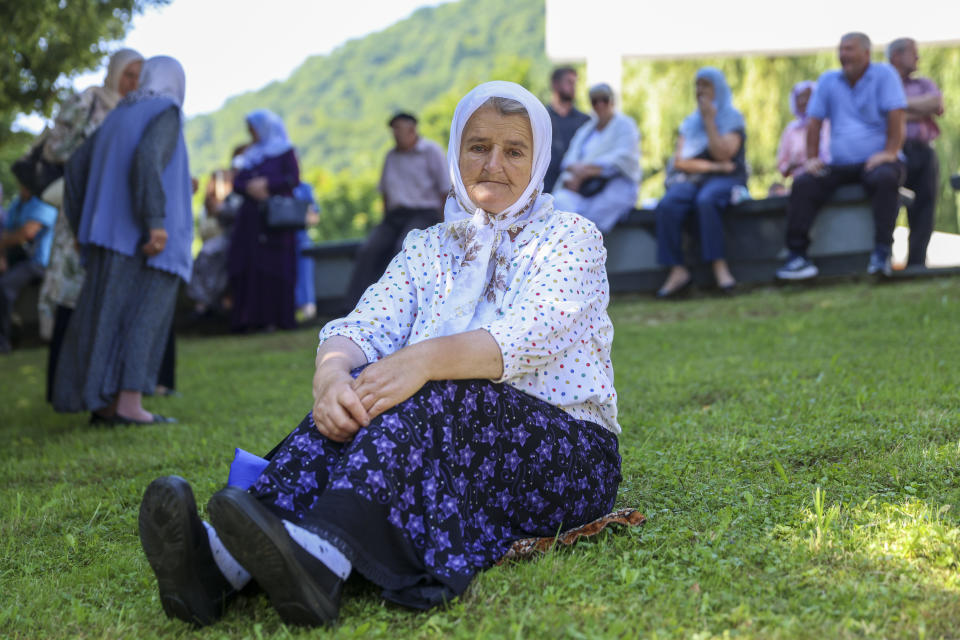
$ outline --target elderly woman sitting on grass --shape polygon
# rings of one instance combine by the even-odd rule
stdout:
[[[139,520],[142,545],[158,579],[161,602],[168,615],[201,624],[215,621],[232,593],[252,579],[259,584],[285,623],[307,625],[331,623],[337,618],[342,584],[354,569],[381,588],[384,599],[423,610],[461,595],[475,575],[500,559],[516,539],[547,535],[588,522],[610,511],[621,479],[616,399],[610,356],[613,329],[606,311],[609,296],[602,239],[595,225],[578,215],[554,210],[551,196],[540,192],[551,149],[551,124],[546,110],[532,94],[514,83],[492,82],[477,86],[456,106],[447,158],[453,186],[441,224],[411,232],[382,277],[367,290],[356,309],[322,328],[316,360],[313,410],[273,453],[268,466],[248,490],[230,486],[213,495],[207,506],[212,525],[200,522],[190,487],[174,475],[153,481],[144,495]]]

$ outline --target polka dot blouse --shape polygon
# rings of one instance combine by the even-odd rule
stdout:
[[[469,328],[485,328],[497,342],[502,354],[503,376],[498,380],[563,409],[576,418],[597,423],[615,433],[620,433],[610,352],[614,329],[606,310],[610,295],[605,267],[606,253],[601,235],[593,223],[574,213],[554,212],[525,226],[516,237],[513,258],[507,271],[507,290],[492,320]],[[370,363],[417,342],[440,335],[440,309],[448,297],[464,256],[464,249],[449,228],[452,223],[446,221],[427,229],[410,231],[400,252],[391,262],[383,276],[366,290],[356,308],[344,318],[330,322],[320,331],[320,343],[333,336],[344,336],[356,343]]]

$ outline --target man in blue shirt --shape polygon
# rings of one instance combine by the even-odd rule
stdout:
[[[42,277],[49,260],[52,242],[53,229],[58,210],[30,193],[21,180],[20,195],[11,202],[0,237],[0,353],[8,352],[10,348],[10,311],[24,286]],[[19,169],[16,164],[14,168],[15,175]]]
[[[786,242],[790,255],[785,265],[776,272],[779,279],[800,280],[816,277],[818,269],[806,256],[809,241],[809,230],[819,210],[841,184],[861,183],[870,197],[875,219],[874,249],[867,268],[868,274],[891,274],[890,260],[894,228],[899,209],[899,187],[906,171],[899,157],[904,138],[907,102],[899,75],[889,64],[870,62],[870,39],[863,33],[849,33],[842,37],[839,48],[840,70],[830,70],[821,75],[808,107],[807,158],[804,174],[795,180],[787,208],[787,231]],[[820,130],[824,119],[829,119],[831,128],[831,164],[825,165],[819,157]]]

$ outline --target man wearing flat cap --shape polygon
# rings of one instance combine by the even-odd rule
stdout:
[[[354,272],[347,290],[345,303],[351,308],[356,305],[366,288],[380,277],[391,259],[402,247],[403,240],[410,230],[426,228],[441,221],[443,206],[451,186],[443,150],[437,143],[420,137],[417,130],[417,119],[409,113],[399,112],[388,121],[397,145],[387,153],[378,187],[384,201],[384,216],[382,222],[373,229],[356,256]]]

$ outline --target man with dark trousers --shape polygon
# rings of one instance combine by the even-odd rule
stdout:
[[[941,135],[934,118],[943,114],[943,99],[941,91],[931,79],[914,75],[919,59],[916,42],[909,38],[901,38],[889,43],[887,50],[888,59],[900,76],[907,99],[906,118],[906,139],[903,150],[906,161],[906,173],[905,186],[915,192],[915,201],[907,209],[910,232],[907,266],[925,267],[927,247],[933,231],[937,198],[939,190],[939,160],[932,143]]]
[[[388,152],[384,162],[379,187],[384,203],[383,221],[373,228],[356,256],[354,271],[344,300],[348,311],[355,306],[368,286],[380,278],[391,259],[400,251],[404,239],[410,230],[427,228],[441,221],[443,207],[451,185],[444,152],[437,143],[420,137],[417,130],[417,120],[412,114],[398,113],[388,121],[397,145]]]
[[[907,103],[902,84],[895,70],[888,64],[870,62],[871,42],[864,33],[848,33],[842,37],[839,47],[840,70],[831,70],[822,74],[808,106],[807,157],[804,174],[795,180],[788,203],[786,244],[789,254],[788,260],[777,272],[777,277],[786,280],[803,280],[815,277],[820,271],[807,257],[809,231],[818,212],[839,186],[852,183],[862,184],[870,197],[875,223],[874,248],[867,267],[867,273],[890,275],[893,233],[899,209],[899,188],[904,178],[905,170],[901,159]],[[831,128],[831,164],[827,165],[819,157],[820,130],[824,119],[829,119]]]
[[[560,173],[560,164],[577,129],[589,120],[589,116],[573,107],[577,80],[577,71],[571,67],[557,67],[551,75],[551,84],[552,96],[547,108],[552,124],[552,138],[551,159],[544,180],[544,192],[552,193],[557,179]]]

